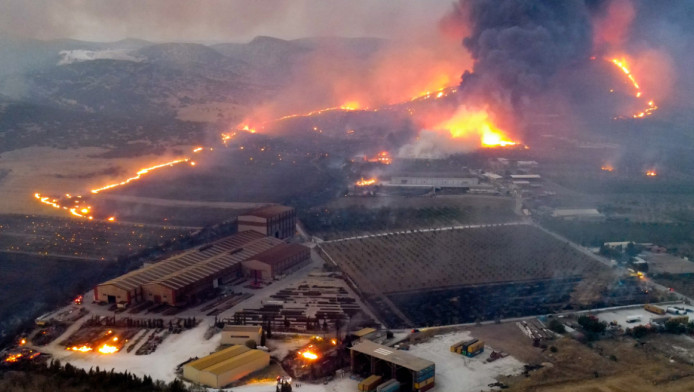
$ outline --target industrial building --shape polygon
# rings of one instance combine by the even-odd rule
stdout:
[[[296,211],[291,207],[276,205],[270,205],[252,211],[238,217],[238,232],[249,230],[258,232],[266,236],[284,239],[292,237],[295,233],[296,217]]]
[[[244,276],[249,277],[255,280],[264,281],[272,280],[279,275],[290,273],[304,265],[310,260],[310,249],[304,246],[296,244],[282,244],[256,255],[242,263]]]
[[[242,345],[236,345],[188,363],[183,366],[183,377],[189,381],[207,386],[213,388],[221,388],[254,372],[262,369],[268,366],[270,362],[270,355],[266,352],[259,350],[254,350]]]
[[[467,188],[477,186],[479,182],[478,178],[470,177],[471,178],[457,177],[427,177],[405,176],[395,176],[387,183],[383,184],[387,186],[412,187],[457,188]]]
[[[605,219],[605,216],[596,209],[594,208],[577,209],[569,208],[556,208],[552,213],[552,217],[559,218],[567,220],[585,220],[600,221]]]
[[[98,285],[94,290],[95,301],[106,303],[130,304],[145,301],[168,304],[174,306],[184,305],[198,299],[203,292],[215,288],[221,283],[234,279],[242,275],[242,262],[252,259],[270,250],[277,248],[278,252],[272,253],[275,257],[282,258],[281,249],[287,249],[285,243],[280,239],[268,237],[255,231],[244,231],[223,239],[171,257],[159,262],[144,267]],[[292,250],[296,247],[305,248],[306,259],[310,256],[309,249],[296,244]]]
[[[425,392],[435,386],[435,363],[415,356],[400,350],[374,343],[368,340],[362,340],[352,347],[350,353],[351,373],[380,377],[379,381],[385,382],[394,379],[401,384],[401,391]]]
[[[515,181],[525,181],[534,182],[539,181],[542,179],[541,175],[537,174],[512,174],[514,175],[510,175],[510,178]]]
[[[221,333],[221,344],[226,345],[244,345],[249,340],[253,340],[258,345],[260,345],[263,331],[262,326],[240,325],[225,325]]]

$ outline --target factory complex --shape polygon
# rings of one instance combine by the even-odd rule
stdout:
[[[222,284],[244,276],[252,278],[257,282],[273,280],[277,275],[288,273],[310,261],[310,249],[302,245],[285,243],[281,238],[285,238],[290,233],[287,227],[294,227],[295,215],[292,208],[270,205],[246,216],[262,215],[267,222],[266,230],[244,230],[225,238],[173,256],[102,283],[94,288],[94,297],[97,302],[115,304],[123,307],[136,303],[147,301],[175,306],[183,306],[197,301],[207,292]]]

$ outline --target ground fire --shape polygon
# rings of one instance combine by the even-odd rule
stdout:
[[[608,61],[609,61],[620,69],[628,78],[635,91],[634,96],[639,99],[642,97],[643,93],[640,86],[635,77],[628,66],[626,60],[616,58],[606,59]],[[632,115],[633,118],[641,118],[652,115],[658,108],[653,100],[648,100],[646,108]]]

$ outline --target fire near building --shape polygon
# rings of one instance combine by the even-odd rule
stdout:
[[[214,388],[220,388],[268,366],[270,361],[270,355],[264,351],[258,350],[254,350],[242,345],[236,345],[183,365],[183,377],[190,381]]]
[[[388,380],[396,380],[400,385],[400,391],[424,392],[434,387],[435,383],[435,363],[431,361],[385,346],[366,340],[362,340],[351,348],[350,354],[351,371],[356,374],[365,375],[370,374],[370,376],[360,383],[360,391],[369,391],[376,390],[378,385],[393,382]]]

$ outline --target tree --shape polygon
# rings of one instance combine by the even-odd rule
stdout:
[[[566,332],[565,325],[558,320],[554,318],[550,320],[548,324],[548,328],[554,332],[562,334]]]
[[[257,344],[254,339],[250,339],[245,342],[245,344],[246,346],[251,349],[255,349],[257,348]]]

